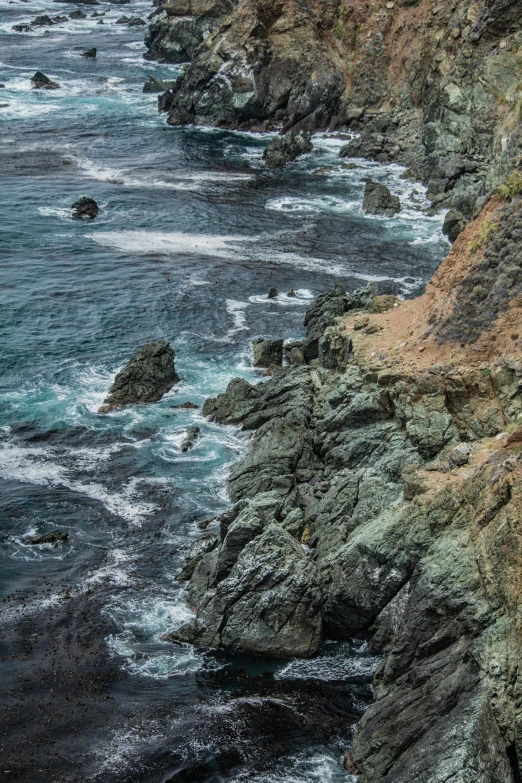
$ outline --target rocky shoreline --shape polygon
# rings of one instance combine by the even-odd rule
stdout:
[[[434,209],[452,208],[452,240],[467,221],[480,209],[496,186],[517,166],[522,148],[519,117],[522,94],[517,69],[522,36],[522,6],[519,0],[473,2],[389,2],[379,6],[344,0],[298,0],[283,3],[273,0],[167,0],[153,15],[147,38],[147,58],[188,64],[173,87],[160,96],[159,105],[172,125],[200,124],[235,129],[305,133],[323,129],[338,132],[354,131],[359,135],[344,147],[342,155],[405,164],[411,177],[425,184]]]
[[[211,525],[196,544],[181,575],[196,618],[168,637],[174,641],[274,657],[314,656],[323,638],[366,637],[383,659],[375,678],[375,699],[360,722],[344,764],[363,783],[439,783],[450,780],[480,783],[516,783],[520,778],[522,716],[519,697],[520,623],[518,617],[522,555],[519,530],[522,429],[522,351],[518,334],[508,337],[509,323],[519,321],[522,303],[515,290],[487,329],[467,341],[448,341],[443,329],[461,312],[463,295],[488,252],[506,256],[513,252],[513,229],[522,222],[520,203],[506,205],[495,198],[459,237],[422,297],[406,302],[378,295],[373,285],[349,295],[339,286],[316,299],[305,316],[306,338],[295,354],[298,362],[276,369],[269,380],[253,385],[236,378],[223,394],[206,402],[203,413],[220,423],[240,425],[253,434],[250,453],[233,467],[228,483],[232,507]],[[498,227],[496,247],[491,239],[480,249],[473,249],[485,226],[493,220]],[[494,295],[494,278],[485,299]]]

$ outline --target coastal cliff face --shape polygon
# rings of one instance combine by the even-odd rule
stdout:
[[[179,63],[181,50],[191,62],[174,87],[160,98],[160,108],[168,112],[168,122],[175,125],[191,123],[257,130],[285,130],[297,126],[309,129],[356,130],[362,135],[348,145],[343,154],[404,163],[415,178],[424,182],[435,207],[452,207],[464,223],[482,206],[488,193],[515,167],[521,153],[520,116],[522,101],[522,3],[496,1],[386,2],[374,6],[361,0],[233,0],[190,4],[190,22],[183,16],[188,0],[162,5],[153,19],[147,40],[151,56]],[[180,30],[186,23],[206,31],[193,37],[200,45],[185,46]]]
[[[480,278],[484,311],[490,312],[502,264],[485,279],[484,264],[496,254],[514,266],[517,246],[513,239],[522,223],[521,202],[506,203],[495,197],[463,231],[421,298],[404,302],[378,295],[373,285],[349,295],[339,287],[318,297],[306,316],[307,337],[298,352],[295,345],[288,355],[305,359],[275,372],[269,380],[255,385],[236,379],[221,396],[206,401],[204,412],[216,421],[239,425],[253,434],[250,453],[232,469],[228,486],[233,505],[198,541],[180,578],[188,580],[188,600],[197,612],[194,619],[171,636],[175,640],[276,657],[313,656],[322,639],[367,635],[382,658],[375,680],[375,700],[361,720],[346,765],[364,783],[458,782],[516,783],[520,778],[522,723],[520,688],[522,538],[519,531],[522,511],[522,342],[516,328],[522,314],[522,297],[514,285],[485,327],[455,341],[447,336],[462,323],[463,298]],[[496,226],[484,242],[484,227]]]

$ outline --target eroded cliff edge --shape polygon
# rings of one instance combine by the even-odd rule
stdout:
[[[519,330],[522,312],[522,266],[519,259],[522,213],[521,202],[506,203],[495,197],[462,233],[421,298],[405,302],[378,296],[371,287],[348,295],[339,287],[318,297],[306,315],[307,337],[303,345],[288,348],[293,363],[257,385],[235,379],[224,394],[206,402],[205,412],[217,421],[239,424],[253,433],[251,452],[232,469],[229,485],[233,505],[198,542],[182,574],[197,617],[173,635],[173,639],[271,656],[312,656],[324,636],[344,638],[362,632],[371,634],[373,648],[383,656],[375,681],[375,700],[360,722],[348,762],[365,783],[468,781],[475,783],[517,783],[522,755],[519,657],[521,648],[522,502],[522,342]],[[476,316],[473,328],[465,330],[470,311]]]
[[[178,62],[184,59],[191,61],[174,86],[160,98],[160,108],[168,112],[168,122],[260,130],[318,129],[355,130],[362,135],[348,146],[344,154],[403,163],[411,169],[411,175],[425,184],[435,207],[452,207],[461,221],[469,220],[490,193],[517,164],[521,153],[520,115],[522,100],[522,2],[518,0],[417,0],[402,0],[372,4],[359,0],[167,0],[154,15],[147,39],[151,56]]]

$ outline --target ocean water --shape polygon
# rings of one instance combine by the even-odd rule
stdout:
[[[248,346],[256,336],[300,338],[305,309],[315,295],[339,282],[350,290],[372,279],[384,291],[410,296],[419,292],[449,248],[441,233],[442,215],[428,217],[424,188],[401,179],[402,168],[359,161],[353,170],[337,157],[345,138],[317,133],[313,152],[281,171],[264,171],[261,156],[268,137],[203,128],[170,128],[156,109],[156,96],[141,93],[148,75],[174,79],[179,69],[144,61],[143,30],[115,23],[122,14],[147,17],[153,6],[141,0],[122,5],[79,6],[89,17],[20,34],[11,28],[40,14],[69,14],[77,6],[48,0],[0,1],[0,258],[0,509],[0,613],[2,617],[2,760],[12,781],[250,781],[254,783],[352,781],[341,765],[356,719],[371,696],[371,677],[377,663],[361,639],[349,644],[326,641],[316,661],[277,663],[171,645],[161,637],[191,616],[176,577],[189,544],[201,533],[197,524],[227,508],[226,478],[230,465],[248,449],[248,439],[237,428],[212,425],[198,411],[171,407],[219,393],[235,375],[258,381]],[[159,404],[133,407],[104,416],[96,414],[115,373],[139,346],[160,336],[171,340],[181,381]],[[403,211],[393,219],[364,216],[361,208],[365,177],[385,182],[402,198]],[[97,199],[101,210],[95,221],[72,221],[70,205],[83,194]],[[27,537],[52,530],[67,531],[70,539],[63,546],[27,546]],[[58,91],[32,90],[29,77],[39,69],[59,83]],[[195,423],[202,436],[190,452],[179,450],[186,429]],[[81,51],[97,46],[97,60],[81,58]],[[266,296],[272,284],[282,292],[274,301]]]

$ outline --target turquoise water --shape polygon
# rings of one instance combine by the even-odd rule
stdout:
[[[419,292],[448,249],[441,233],[442,215],[428,217],[423,189],[401,179],[401,168],[357,161],[358,169],[346,169],[337,154],[345,140],[325,133],[314,138],[315,152],[278,173],[262,169],[263,136],[199,128],[169,128],[156,110],[156,97],[140,92],[148,74],[174,79],[176,68],[143,61],[143,29],[115,24],[122,14],[146,17],[152,6],[135,0],[126,6],[82,6],[89,18],[23,34],[12,33],[12,26],[42,13],[69,14],[73,4],[0,2],[0,83],[1,186],[0,347],[0,481],[1,485],[0,598],[24,594],[23,603],[4,602],[4,625],[14,628],[27,617],[37,624],[43,612],[62,606],[66,589],[80,601],[95,593],[97,610],[111,627],[101,640],[105,654],[121,672],[107,724],[78,741],[89,749],[82,764],[93,780],[130,781],[158,779],[175,768],[164,754],[173,743],[216,758],[215,745],[202,741],[190,745],[194,723],[160,724],[145,743],[132,718],[117,711],[130,697],[150,716],[167,700],[186,716],[210,689],[216,714],[231,707],[233,686],[212,680],[216,672],[233,671],[238,661],[163,642],[160,637],[189,617],[181,586],[174,579],[189,543],[200,534],[196,523],[225,509],[227,469],[249,446],[242,432],[206,422],[198,411],[172,409],[184,400],[200,404],[238,375],[254,381],[249,345],[256,335],[300,338],[305,307],[317,293],[340,282],[350,290],[373,279],[385,290],[409,296]],[[157,405],[137,406],[102,417],[96,413],[114,374],[138,347],[161,336],[172,341],[182,382]],[[348,780],[339,764],[346,737],[321,741],[305,732],[271,761],[214,765],[202,780],[303,781]],[[364,703],[373,662],[363,643],[350,647],[325,645],[319,667],[305,670],[243,661],[254,677],[266,670],[294,683],[314,680],[352,683],[350,708]],[[361,208],[365,176],[385,182],[402,198],[404,209],[395,219],[365,217]],[[94,222],[71,221],[70,204],[84,194],[96,199],[102,209]],[[26,536],[57,529],[69,532],[68,544],[58,548],[26,546]],[[32,91],[29,79],[39,69],[61,84],[58,91]],[[193,451],[179,451],[187,426],[199,425],[202,434]],[[259,741],[246,730],[241,745],[246,758]],[[55,779],[33,769],[16,779]],[[92,45],[99,49],[96,61],[80,57]],[[283,292],[275,301],[265,295],[271,284]],[[105,12],[103,27],[90,15]],[[292,287],[298,292],[295,300],[284,294]]]

